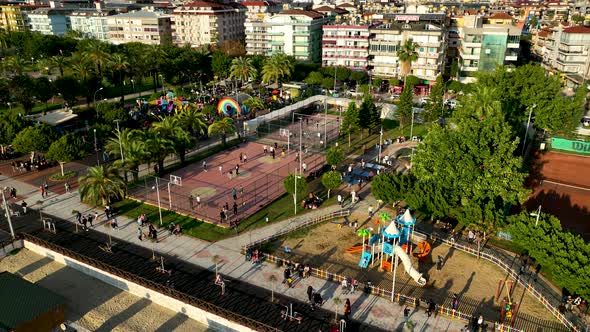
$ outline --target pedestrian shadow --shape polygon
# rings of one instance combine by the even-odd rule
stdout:
[[[23,267],[14,274],[24,277],[29,274],[30,274],[39,269],[53,262],[53,259],[49,257],[44,257],[40,259],[33,262],[28,265]]]
[[[188,316],[187,316],[183,313],[179,312],[161,325],[161,326],[156,329],[155,332],[167,332],[176,330],[176,329],[189,320]]]
[[[250,264],[253,265],[246,271],[239,276],[238,279],[246,279],[250,277],[253,274],[262,270],[262,264],[258,263],[254,264]]]
[[[145,298],[141,298],[136,302],[122,311],[106,320],[102,325],[95,330],[97,331],[112,331],[116,327],[126,321],[151,304],[151,301]]]

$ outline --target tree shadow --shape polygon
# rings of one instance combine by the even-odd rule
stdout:
[[[150,299],[142,298],[130,306],[126,308],[122,311],[111,317],[107,320],[101,324],[102,325],[95,330],[97,331],[112,331],[116,327],[129,319],[149,305],[151,303]]]
[[[178,313],[172,317],[155,330],[155,332],[164,332],[173,331],[175,330],[187,321],[189,320],[188,316],[187,316],[183,313]]]
[[[53,259],[49,257],[44,257],[40,259],[33,262],[28,265],[21,268],[17,271],[14,273],[17,275],[24,277],[31,273],[35,272],[36,270],[40,269],[49,264],[53,262]]]

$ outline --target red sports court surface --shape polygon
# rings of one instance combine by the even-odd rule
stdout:
[[[295,172],[299,165],[296,160],[296,151],[292,150],[282,156],[282,143],[278,143],[275,159],[268,152],[265,156],[263,149],[263,144],[248,142],[219,153],[206,159],[207,165],[207,171],[203,170],[202,161],[175,171],[171,174],[182,177],[182,187],[169,183],[169,178],[159,180],[158,184],[161,206],[208,222],[221,223],[220,212],[223,206],[227,203],[229,207],[228,220],[222,223],[226,227],[231,222],[239,221],[251,215],[280,196],[285,193],[283,181],[288,174]],[[157,206],[158,202],[155,178],[151,177],[142,185],[131,190],[129,195]],[[321,155],[306,154],[302,162],[306,164],[306,175],[322,166],[325,158]],[[237,196],[238,214],[233,214],[233,199],[232,188],[236,188]],[[228,172],[234,169],[239,163],[239,175],[230,179]],[[247,155],[247,162],[240,163],[239,153]],[[199,208],[196,198],[198,194],[202,200]],[[192,207],[189,196],[193,194]],[[222,172],[218,169],[222,165]]]
[[[528,210],[532,210],[542,206],[542,211],[557,216],[561,221],[563,226],[580,234],[586,239],[590,239],[590,157],[554,152],[538,153],[536,164],[539,169],[541,182],[535,188],[532,196],[527,203]]]

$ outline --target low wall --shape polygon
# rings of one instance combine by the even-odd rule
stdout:
[[[176,312],[181,313],[217,331],[235,331],[254,332],[255,330],[245,327],[227,319],[193,306],[140,285],[87,264],[81,262],[49,249],[26,240],[24,240],[24,247],[38,254],[52,259],[65,265],[120,289],[131,293],[139,297],[148,299],[153,302]]]

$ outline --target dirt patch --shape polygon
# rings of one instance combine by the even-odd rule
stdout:
[[[429,280],[427,286],[421,287],[405,273],[402,265],[397,269],[396,280],[396,291],[422,299],[431,299],[440,304],[450,305],[452,294],[457,293],[460,299],[460,310],[469,313],[481,313],[490,321],[498,321],[500,314],[500,304],[494,300],[500,281],[506,280],[506,273],[488,261],[480,260],[469,254],[450,248],[444,244],[434,247],[426,262],[418,263],[416,258],[412,258],[413,265]],[[276,255],[336,273],[357,279],[362,282],[371,281],[374,285],[388,289],[392,288],[392,273],[379,271],[379,262],[362,271],[358,265],[362,253],[346,253],[346,248],[361,245],[363,239],[355,234],[353,228],[347,226],[341,227],[333,223],[325,223],[307,231],[302,231],[287,238],[273,242],[271,247]],[[513,301],[521,304],[518,316],[520,320],[518,326],[530,328],[542,326],[546,330],[562,330],[561,326],[543,306],[520,287],[516,287],[513,294]],[[437,271],[433,259],[440,255],[445,258],[445,265],[441,271]],[[359,220],[359,224],[363,224],[367,227],[374,227],[376,232],[378,226],[371,221]],[[287,254],[283,252],[284,245],[290,247],[293,253]],[[502,292],[500,301],[506,297],[506,292]],[[381,251],[376,247],[375,252]]]
[[[0,261],[0,271],[7,271],[21,275],[27,280],[44,287],[66,298],[67,302],[66,311],[66,318],[91,331],[206,331],[207,327],[185,316],[153,303],[147,299],[137,297],[77,271],[27,250],[23,249],[16,255],[6,257]]]

